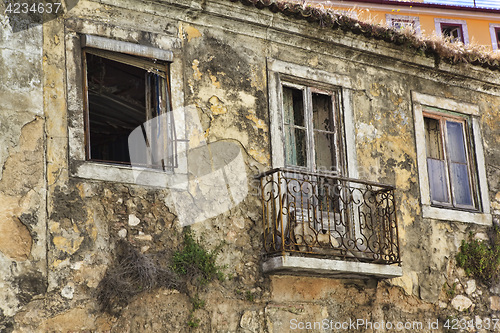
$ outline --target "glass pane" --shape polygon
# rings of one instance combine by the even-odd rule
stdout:
[[[324,170],[329,171],[335,171],[335,151],[334,138],[333,134],[326,133],[315,131],[314,135],[315,153],[316,166],[318,171]]]
[[[313,120],[314,129],[324,130],[325,131],[330,131],[330,132],[334,130],[332,112],[332,96],[328,95],[316,93],[312,93]]]
[[[285,157],[287,165],[306,166],[306,135],[305,130],[289,126],[285,126]]]
[[[448,188],[446,176],[445,164],[444,161],[428,158],[427,160],[429,179],[430,188],[431,196],[431,200],[444,203],[449,203]]]
[[[463,163],[467,163],[463,133],[463,124],[458,122],[446,121],[448,138],[448,144],[447,146],[449,153],[450,160],[453,162]]]
[[[473,206],[471,191],[470,191],[468,170],[466,164],[451,163],[451,179],[453,194],[456,204],[462,205]]]
[[[291,124],[299,126],[304,126],[304,113],[303,98],[303,94],[302,90],[292,88],[288,87],[283,87],[283,98],[284,120],[285,124]]]
[[[424,117],[425,137],[426,141],[426,145],[427,157],[439,160],[443,160],[444,158],[441,135],[439,120],[431,118]]]

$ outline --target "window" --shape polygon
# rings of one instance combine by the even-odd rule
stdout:
[[[414,31],[419,34],[420,32],[420,27],[419,18],[417,17],[398,15],[394,15],[386,14],[386,18],[387,26],[394,28],[396,30],[401,30],[410,29]]]
[[[125,164],[165,170],[172,170],[176,165],[175,133],[171,109],[168,64],[162,61],[153,61],[149,59],[96,49],[86,48],[83,54],[85,69],[86,104],[87,108],[86,117],[86,154],[87,160]]]
[[[426,151],[431,201],[435,205],[440,205],[468,209],[476,209],[474,172],[474,168],[470,154],[471,148],[468,143],[469,141],[469,122],[466,118],[454,117],[435,113],[423,112],[424,120]]]
[[[423,218],[472,223],[490,225],[492,220],[490,209],[484,154],[479,123],[479,106],[464,102],[413,92],[412,96],[415,124],[415,138],[421,202]]]
[[[466,21],[462,20],[439,19],[435,18],[435,24],[436,32],[445,38],[449,38],[451,42],[461,42],[465,44],[469,43],[468,33]]]
[[[497,48],[498,50],[498,45],[500,45],[500,28],[496,28],[495,31],[495,35],[497,44]]]
[[[338,172],[338,142],[335,107],[336,101],[334,92],[285,82],[282,86],[285,156],[285,166],[303,167],[313,171],[319,171]]]
[[[493,50],[500,50],[500,24],[490,24],[490,31],[492,46]]]
[[[443,36],[450,39],[452,43],[453,42],[464,42],[462,29],[461,25],[453,24],[443,24],[445,23],[441,24],[441,31]]]

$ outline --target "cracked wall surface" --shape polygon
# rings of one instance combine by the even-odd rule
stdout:
[[[35,297],[46,292],[47,279],[46,262],[46,227],[45,156],[45,145],[42,84],[42,33],[41,26],[19,31],[11,28],[16,18],[4,16],[4,8],[2,3],[0,38],[0,194],[0,331],[10,331],[13,326],[12,317]]]
[[[291,321],[312,322],[330,319],[342,322],[359,318],[375,321],[409,322],[451,318],[500,317],[500,288],[482,285],[456,267],[455,256],[462,240],[471,232],[487,239],[488,225],[422,218],[412,91],[478,105],[493,220],[500,218],[500,82],[491,71],[469,65],[440,64],[404,48],[341,31],[326,30],[314,24],[225,0],[158,2],[82,0],[62,17],[18,33],[9,32],[9,20],[3,16],[0,45],[0,266],[0,332],[90,331],[101,332],[183,332],[189,329],[201,332],[292,332]],[[262,210],[259,185],[253,176],[271,168],[270,114],[277,111],[269,108],[268,63],[269,58],[349,78],[351,82],[354,148],[359,179],[395,185],[403,277],[386,280],[345,280],[312,276],[266,275],[262,273]],[[85,161],[84,110],[80,40],[84,33],[173,51],[173,61],[170,68],[173,107],[186,115],[178,123],[186,140],[186,155],[182,177],[172,182],[194,201],[181,199],[174,188],[135,184],[123,168]],[[102,312],[95,296],[99,283],[116,258],[116,244],[123,239],[145,254],[169,253],[181,244],[183,227],[189,224],[211,250],[223,243],[218,261],[229,278],[215,282],[201,292],[206,305],[193,313],[200,320],[198,328],[189,328],[191,301],[187,293],[162,288],[136,295],[117,317]],[[230,179],[223,166],[230,162],[241,157],[237,177]],[[242,182],[242,199],[225,184],[233,180]],[[210,156],[220,146],[235,148],[221,150],[219,161]],[[472,303],[464,313],[461,305],[459,295]],[[221,169],[220,178],[202,178]],[[454,286],[454,295],[444,286]]]

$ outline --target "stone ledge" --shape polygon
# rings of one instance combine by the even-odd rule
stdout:
[[[400,266],[358,262],[302,257],[280,256],[269,258],[264,260],[262,264],[263,272],[270,274],[312,275],[319,276],[345,278],[393,278],[402,276],[402,269]]]

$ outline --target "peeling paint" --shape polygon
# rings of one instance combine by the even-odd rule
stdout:
[[[194,27],[190,25],[183,25],[182,28],[187,37],[188,42],[191,42],[192,39],[201,37],[202,35],[200,31]]]
[[[193,74],[193,78],[196,80],[200,80],[202,76],[202,74],[199,70],[198,65],[199,67],[199,60],[195,59],[194,59],[192,63],[192,67],[194,72]]]
[[[227,113],[227,109],[224,105],[224,103],[216,96],[212,96],[209,100],[210,105],[210,109],[214,115],[221,115]]]

